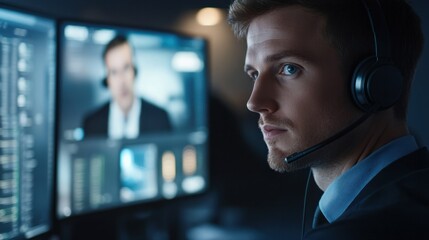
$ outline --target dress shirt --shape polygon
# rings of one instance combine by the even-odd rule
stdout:
[[[324,216],[330,223],[340,217],[360,192],[381,170],[393,162],[418,149],[418,146],[413,136],[408,135],[396,139],[383,146],[358,163],[336,179],[331,183],[323,194],[319,202],[319,207]]]
[[[139,127],[141,106],[141,102],[136,98],[135,98],[132,104],[132,106],[127,116],[124,114],[119,106],[115,101],[111,101],[110,106],[109,112],[108,131],[109,138],[114,139],[118,139],[125,138],[130,139],[137,138],[139,134]]]

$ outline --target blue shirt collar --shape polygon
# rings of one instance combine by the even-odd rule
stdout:
[[[338,177],[331,183],[323,194],[319,202],[319,208],[329,222],[333,222],[342,215],[359,193],[370,181],[374,177],[384,168],[391,163],[418,149],[418,146],[413,136],[408,135],[396,139],[378,149],[367,157]]]

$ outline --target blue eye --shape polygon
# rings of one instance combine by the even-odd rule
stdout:
[[[248,74],[247,75],[254,81],[256,81],[256,80],[258,77],[258,72],[254,71],[250,71],[246,73]]]
[[[296,74],[299,70],[300,69],[296,66],[291,64],[287,64],[285,65],[284,65],[281,71],[281,73],[287,76],[290,76]]]

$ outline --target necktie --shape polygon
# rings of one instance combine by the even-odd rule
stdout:
[[[322,225],[329,223],[321,211],[318,205],[315,211],[312,225],[313,229]]]
[[[123,120],[123,125],[122,134],[122,138],[127,138],[128,134],[127,135],[128,129],[128,119],[126,115]]]

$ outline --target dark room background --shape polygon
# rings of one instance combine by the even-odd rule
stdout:
[[[159,1],[137,0],[0,0],[1,3],[37,12],[60,19],[70,19],[146,27],[177,31],[205,37],[209,41],[210,83],[210,161],[211,189],[201,196],[174,203],[171,207],[163,208],[153,220],[168,224],[170,233],[164,233],[151,223],[139,220],[139,216],[112,221],[122,229],[123,235],[116,233],[114,239],[141,239],[145,235],[153,235],[149,239],[187,239],[191,240],[220,239],[250,240],[255,239],[299,239],[300,225],[305,183],[307,175],[306,171],[283,175],[270,170],[265,159],[266,149],[256,123],[256,116],[247,111],[246,102],[251,90],[251,83],[242,71],[245,51],[245,43],[235,39],[226,21],[226,14],[230,1],[208,0],[178,0]],[[420,144],[429,146],[429,42],[429,1],[414,0],[410,3],[421,17],[426,43],[413,83],[408,116],[410,131],[416,135]],[[221,12],[221,21],[215,26],[200,26],[195,19],[195,14],[203,7],[217,7]],[[58,235],[61,239],[83,239],[85,235],[74,233],[78,231],[88,231],[88,220],[82,219],[81,222],[67,223],[61,226]],[[104,234],[112,223],[103,217],[91,218],[93,231],[88,239],[98,237],[103,240]],[[320,193],[315,189],[309,197],[310,202],[314,203]],[[142,224],[147,229],[153,229],[153,234],[142,231]],[[313,212],[310,206],[307,212]]]

